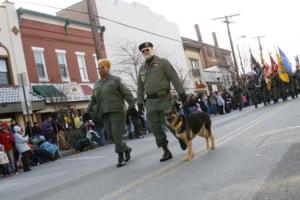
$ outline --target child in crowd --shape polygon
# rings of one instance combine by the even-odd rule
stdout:
[[[9,161],[6,153],[4,149],[4,147],[1,143],[0,146],[0,164],[2,168],[4,178],[5,177],[6,177],[10,175],[9,168]]]

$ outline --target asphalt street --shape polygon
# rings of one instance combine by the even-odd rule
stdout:
[[[192,142],[195,155],[192,161],[184,162],[183,158],[186,152],[181,150],[178,143],[172,135],[168,134],[171,150],[173,154],[173,159],[163,163],[158,162],[163,152],[156,147],[153,135],[149,135],[142,139],[128,141],[129,146],[133,148],[131,161],[124,168],[116,168],[117,157],[114,151],[114,146],[110,145],[67,157],[53,162],[34,167],[32,171],[8,178],[0,178],[0,200],[7,200],[147,200],[270,200],[300,200],[300,98],[283,103],[272,104],[265,107],[260,104],[258,108],[250,107],[221,116],[212,116],[213,130],[216,141],[216,150],[206,150],[203,138],[198,137]]]

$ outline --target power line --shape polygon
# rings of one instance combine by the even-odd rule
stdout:
[[[182,43],[182,41],[162,35],[152,32],[139,28],[129,25],[113,20],[108,18],[96,15],[93,15],[96,17],[100,19],[103,19],[120,25],[137,30],[139,30],[139,31],[154,35],[167,39],[178,42]],[[78,11],[80,10],[75,10],[67,8],[62,8],[54,6],[37,3],[25,1],[19,0],[14,0],[12,1],[19,2],[27,4],[35,5],[43,7],[51,8],[53,9],[69,11],[79,13],[88,15],[88,12]]]

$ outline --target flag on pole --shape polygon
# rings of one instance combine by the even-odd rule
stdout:
[[[277,60],[278,66],[278,70],[279,78],[284,82],[289,83],[289,77],[287,71],[283,65],[283,62],[278,52],[276,50]]]
[[[261,66],[254,57],[251,51],[250,52],[250,62],[253,75],[254,74],[258,74],[259,76],[262,72],[262,68]]]
[[[292,73],[292,66],[287,57],[282,50],[278,47],[280,57],[282,61],[282,65],[288,72]]]
[[[254,80],[254,82],[256,87],[260,87],[261,86],[261,82],[263,75],[263,73],[261,65],[257,62],[252,53],[250,49],[250,60],[252,73]]]
[[[275,72],[279,71],[278,70],[278,65],[277,64],[271,55],[270,55],[271,69],[272,76],[274,76]]]
[[[269,67],[268,63],[266,63],[264,59],[263,54],[260,55],[263,68],[263,74],[265,79],[267,79],[267,78],[270,74],[270,65]]]

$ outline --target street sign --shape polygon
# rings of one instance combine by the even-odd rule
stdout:
[[[28,82],[27,77],[25,72],[24,72],[17,75],[18,79],[19,87],[20,88],[19,93],[20,96],[23,113],[25,115],[33,114],[32,113],[32,103],[31,105],[32,100],[32,96],[30,92],[30,87]]]

